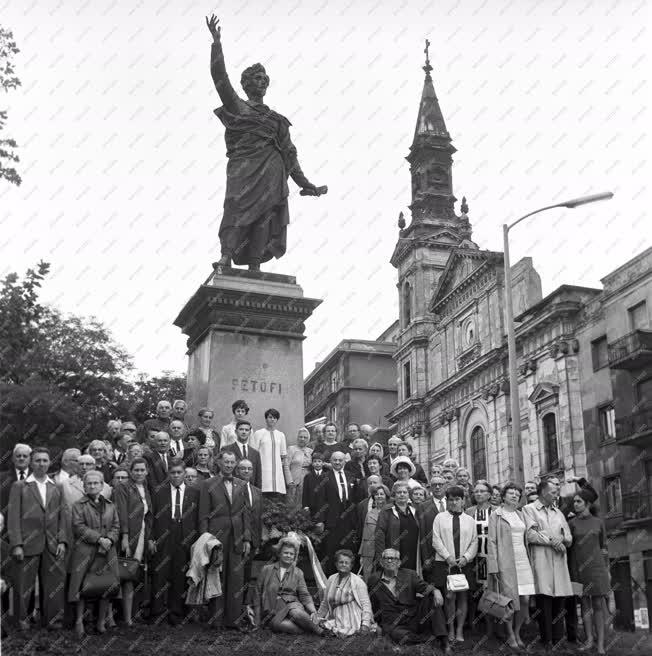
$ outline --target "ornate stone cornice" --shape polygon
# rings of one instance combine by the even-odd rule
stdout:
[[[304,339],[305,322],[322,300],[307,298],[297,294],[298,285],[288,285],[288,295],[278,293],[281,283],[273,282],[273,294],[253,290],[257,287],[263,289],[266,283],[260,282],[257,286],[245,282],[241,288],[221,288],[220,284],[224,279],[225,283],[232,281],[215,276],[213,284],[202,285],[180,312],[174,322],[189,338],[187,344],[191,351],[208,329],[229,332],[265,335],[271,334],[300,340]]]

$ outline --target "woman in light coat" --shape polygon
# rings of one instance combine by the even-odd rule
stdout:
[[[513,648],[524,648],[520,635],[521,626],[528,621],[529,597],[535,592],[533,575],[527,547],[526,533],[528,526],[528,520],[518,508],[522,492],[516,484],[508,483],[502,490],[503,504],[492,512],[489,517],[487,558],[488,588],[511,599],[516,613],[506,624],[509,646]]]
[[[567,562],[567,549],[572,543],[571,531],[563,514],[557,506],[559,495],[559,487],[551,481],[545,480],[538,485],[538,500],[523,507],[523,512],[528,522],[527,539],[530,546],[530,555],[534,577],[537,608],[542,642],[546,645],[556,644],[564,636],[564,597],[571,597],[573,593]]]
[[[84,636],[84,623],[85,601],[80,595],[86,575],[97,557],[104,557],[115,578],[115,588],[99,599],[97,629],[100,634],[106,631],[105,623],[109,602],[108,597],[119,594],[119,577],[116,546],[119,536],[119,522],[117,510],[111,501],[103,497],[101,493],[104,484],[102,472],[89,471],[83,476],[85,495],[73,504],[72,511],[72,532],[74,540],[70,565],[71,574],[68,592],[68,601],[77,604],[77,612],[75,630],[78,639]]]
[[[452,486],[447,489],[446,495],[448,510],[437,514],[433,523],[432,543],[435,550],[434,583],[437,588],[446,592],[446,611],[448,622],[450,642],[464,642],[463,628],[468,609],[468,590],[455,592],[447,589],[447,575],[461,573],[465,575],[471,589],[474,587],[474,560],[477,554],[478,544],[474,519],[464,512],[465,490],[458,486]],[[459,543],[455,542],[456,526],[459,526]],[[457,630],[454,629],[457,618]]]

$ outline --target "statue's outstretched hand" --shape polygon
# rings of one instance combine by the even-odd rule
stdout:
[[[318,187],[312,184],[308,184],[303,187],[300,191],[300,195],[305,196],[320,196],[326,194],[328,190],[328,186],[322,186]]]
[[[210,17],[206,17],[206,23],[209,30],[213,38],[214,42],[218,43],[220,42],[221,28],[218,24],[219,20],[213,13]]]

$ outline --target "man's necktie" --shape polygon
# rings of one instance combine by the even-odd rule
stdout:
[[[180,455],[182,450],[181,441],[179,440],[175,440],[175,442],[176,448],[175,446],[176,451],[175,455]]]
[[[244,459],[247,459],[247,449],[246,445],[243,445],[243,455]]]
[[[445,510],[445,508],[443,500],[439,500],[439,508],[440,512],[444,512]]]
[[[249,503],[250,507],[253,507],[253,502],[251,488],[249,483],[247,483],[247,487]]]
[[[21,470],[20,473],[20,479],[21,481],[25,480],[25,476],[24,471]]]
[[[176,488],[175,497],[174,512],[173,517],[176,521],[180,521],[181,517],[181,499],[180,488],[178,487]]]
[[[347,501],[347,491],[342,472],[340,470],[339,475],[339,481],[340,487],[341,501]]]

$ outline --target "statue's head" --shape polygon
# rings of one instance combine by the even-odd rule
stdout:
[[[241,77],[241,84],[248,98],[255,100],[261,100],[265,94],[270,81],[264,67],[259,62],[243,70]]]

